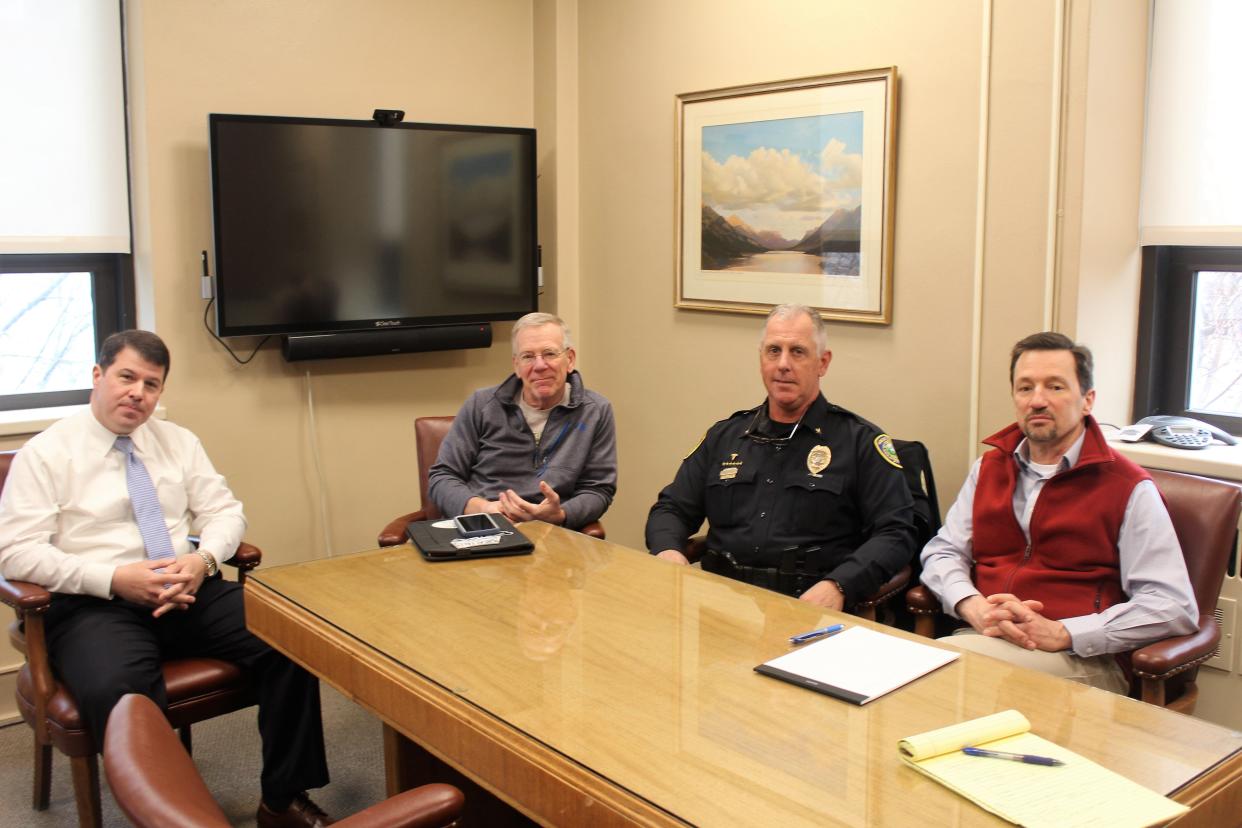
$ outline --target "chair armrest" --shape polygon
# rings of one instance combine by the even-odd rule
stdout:
[[[229,824],[162,711],[147,697],[132,692],[121,697],[109,716],[102,752],[104,770],[118,806],[134,826],[174,825],[216,826]]]
[[[915,633],[923,637],[930,638],[936,638],[937,622],[942,613],[940,601],[927,587],[919,584],[906,591],[906,605],[909,612],[914,618]]]
[[[409,828],[439,828],[455,823],[463,808],[464,796],[458,789],[450,785],[439,783],[431,783],[401,793],[357,813],[339,820],[335,823],[344,828],[395,828],[400,825]]]
[[[698,561],[706,550],[706,537],[702,535],[690,537],[683,554],[691,564]]]
[[[239,545],[234,554],[226,563],[235,567],[240,571],[247,572],[257,567],[261,563],[262,551],[257,547],[243,541]]]
[[[581,528],[580,533],[602,540],[606,539],[605,529],[600,521],[594,521]]]
[[[937,614],[941,612],[941,603],[928,588],[922,585],[918,585],[906,591],[907,607],[912,614]]]
[[[855,604],[855,608],[872,608],[884,603],[906,588],[913,574],[911,566],[907,565],[897,572],[870,597],[860,600]]]
[[[0,601],[14,609],[19,615],[42,612],[50,605],[52,595],[47,589],[28,582],[0,578]]]
[[[47,744],[49,739],[47,716],[47,705],[57,686],[51,670],[47,649],[43,615],[50,605],[52,598],[50,591],[33,583],[0,578],[0,600],[15,610],[18,619],[10,626],[10,640],[14,648],[25,656],[33,686],[34,726],[38,744]]]
[[[1211,657],[1220,641],[1220,630],[1213,615],[1200,619],[1198,630],[1191,634],[1164,639],[1133,651],[1132,664],[1135,674],[1142,678],[1153,679],[1165,679],[1197,666]]]
[[[426,510],[419,510],[396,518],[387,524],[379,533],[377,537],[377,545],[381,547],[387,547],[399,545],[406,543],[408,539],[406,528],[408,523],[427,519]]]

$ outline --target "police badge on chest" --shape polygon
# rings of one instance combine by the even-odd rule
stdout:
[[[830,465],[832,457],[832,453],[830,448],[824,445],[815,445],[810,451],[807,456],[806,463],[810,476],[817,478],[822,478],[821,472]]]

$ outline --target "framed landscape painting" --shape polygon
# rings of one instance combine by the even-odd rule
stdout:
[[[776,304],[793,302],[816,308],[827,318],[882,324],[891,322],[897,72],[889,68],[678,95],[676,107],[676,307],[765,314]]]

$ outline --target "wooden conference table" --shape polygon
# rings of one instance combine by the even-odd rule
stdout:
[[[521,527],[537,546],[533,556],[428,564],[409,545],[254,572],[246,586],[247,623],[261,636],[406,736],[541,824],[563,825],[996,825],[1001,821],[899,762],[896,744],[902,737],[1009,708],[1024,712],[1036,733],[1194,808],[1178,825],[1232,825],[1242,818],[1242,734],[1145,704],[966,653],[961,659],[863,708],[753,673],[753,666],[788,650],[787,637],[841,618],[801,602],[544,524]]]

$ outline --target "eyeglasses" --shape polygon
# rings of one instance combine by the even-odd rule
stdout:
[[[793,438],[801,424],[802,417],[795,423],[789,434],[783,437],[772,437],[756,432],[756,428],[759,424],[760,418],[764,413],[763,407],[760,407],[750,425],[741,436],[748,438],[753,442],[760,445],[770,445],[781,448],[788,444]]]
[[[525,352],[517,355],[516,359],[519,364],[524,367],[528,367],[535,363],[536,359],[541,359],[548,364],[556,364],[564,355],[568,349],[560,350],[545,350],[539,353]]]

